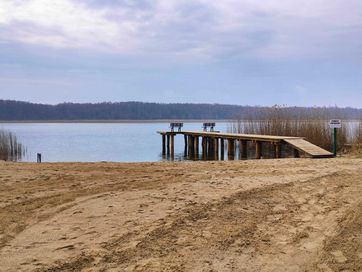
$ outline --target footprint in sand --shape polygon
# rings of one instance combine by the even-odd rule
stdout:
[[[70,250],[74,250],[75,249],[74,245],[68,245],[54,249],[57,250],[65,250],[63,249]]]
[[[343,263],[347,261],[347,259],[344,255],[342,251],[334,251],[330,253],[334,256],[334,257],[337,262],[339,263]]]

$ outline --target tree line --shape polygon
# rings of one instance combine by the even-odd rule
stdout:
[[[270,107],[210,104],[172,103],[167,104],[161,103],[127,102],[121,102],[113,103],[109,102],[97,103],[63,103],[55,105],[30,103],[30,102],[7,100],[0,100],[0,120],[12,121],[25,120],[23,121],[66,120],[163,120],[174,119],[191,120],[207,120],[205,119],[220,120],[255,119],[262,120],[268,118]],[[280,107],[276,106],[286,116],[288,116],[292,119],[308,119],[312,116],[319,115],[321,118],[362,119],[362,109],[350,108],[326,107]]]

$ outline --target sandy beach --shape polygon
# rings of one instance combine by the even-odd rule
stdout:
[[[142,163],[45,163],[41,164],[0,162],[0,271],[362,271],[362,159],[348,158],[318,160],[301,159],[219,162]]]

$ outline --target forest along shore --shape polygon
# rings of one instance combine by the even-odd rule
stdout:
[[[0,162],[0,271],[210,271],[362,271],[362,159],[339,158],[322,160],[294,159],[252,161],[160,163],[65,163],[41,164]]]

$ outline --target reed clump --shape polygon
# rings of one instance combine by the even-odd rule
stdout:
[[[360,120],[359,120],[356,126],[354,126],[352,141],[352,149],[355,151],[361,152],[362,150],[362,119]]]
[[[0,130],[0,160],[11,161],[16,161],[20,160],[25,153],[25,150],[22,144],[18,142],[17,138],[15,134],[11,132],[3,130]]]
[[[307,120],[290,115],[288,110],[276,105],[275,107],[267,109],[263,109],[263,112],[258,116],[263,116],[262,120],[256,120],[250,117],[246,119],[237,121],[232,124],[231,130],[236,133],[255,134],[265,135],[288,136],[303,137],[310,142],[327,150],[331,150],[332,140],[332,131],[329,126],[329,119],[326,118],[321,111],[316,109],[315,111],[311,110]],[[345,124],[338,130],[337,139],[338,150],[342,150],[347,142],[348,140],[348,130]]]

